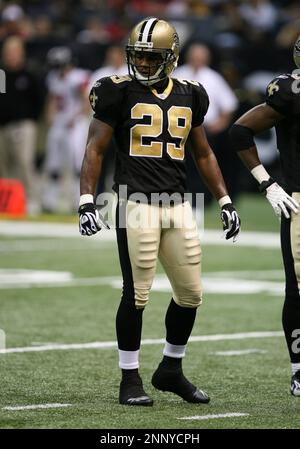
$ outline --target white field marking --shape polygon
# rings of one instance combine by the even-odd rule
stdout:
[[[261,354],[267,353],[269,351],[257,349],[247,349],[245,350],[237,350],[223,351],[219,351],[210,353],[210,355],[227,356],[237,356],[241,355],[254,354],[258,353]]]
[[[52,404],[39,404],[35,405],[17,406],[7,406],[2,408],[2,410],[13,411],[24,410],[43,409],[57,408],[68,407],[72,406],[72,404],[64,404],[54,403]]]
[[[67,272],[40,270],[12,269],[0,269],[0,289],[35,288],[68,287],[107,285],[118,290],[122,289],[123,282],[121,276],[77,278],[74,278],[71,272]],[[230,277],[224,278],[222,271],[220,277],[217,272],[204,274],[202,279],[205,293],[222,294],[234,294],[238,295],[245,294],[254,294],[265,293],[278,296],[283,296],[284,292],[284,281],[280,282],[257,280],[241,279],[238,275],[239,272],[230,272]],[[155,276],[151,291],[164,292],[171,292],[172,290],[168,278],[163,274]]]
[[[57,350],[66,350],[89,349],[96,349],[117,348],[117,341],[107,341],[105,342],[76,343],[74,344],[54,344],[37,346],[23,347],[9,348],[0,350],[0,354],[35,352],[39,352]],[[198,336],[194,336],[190,337],[189,342],[223,341],[226,340],[239,340],[255,338],[258,339],[262,338],[283,337],[283,331],[258,331],[256,332],[252,332],[228,334],[218,334]],[[143,345],[165,344],[165,339],[146,339],[141,341],[142,346]]]
[[[247,231],[240,234],[237,241],[234,245],[234,247],[239,246],[246,246],[264,248],[280,248],[280,238],[279,233],[273,232],[251,232]],[[233,244],[232,240],[228,241],[223,239],[223,235],[221,231],[213,230],[204,230],[203,235],[200,234],[201,243],[209,245],[225,245],[231,244],[231,248]]]
[[[5,349],[6,345],[6,335],[4,330],[2,329],[0,329],[0,350],[3,349]]]
[[[100,241],[95,245],[95,240],[81,239],[68,239],[62,238],[54,239],[49,239],[45,238],[45,239],[24,240],[2,241],[0,243],[0,253],[25,252],[43,252],[48,251],[52,252],[63,251],[88,251],[95,250],[99,251],[99,244],[101,244],[101,247],[111,245],[111,242],[105,240],[101,242]]]
[[[82,239],[80,240],[87,239],[95,240],[99,239],[104,241],[108,240],[110,241],[115,239],[115,232],[112,228],[111,230],[103,229],[98,233],[93,236],[85,237],[87,236],[81,236],[79,232],[77,223],[36,223],[21,221],[0,220],[0,235],[10,236],[43,237],[60,237]]]
[[[1,288],[3,288],[7,285],[8,286],[27,285],[38,284],[49,283],[47,284],[58,283],[63,283],[67,282],[72,281],[73,277],[72,273],[63,271],[38,270],[24,269],[0,269],[0,280]]]
[[[267,293],[271,295],[284,296],[284,282],[263,281],[257,280],[242,279],[238,279],[234,278],[234,273],[232,273],[231,278],[216,277],[212,278],[208,278],[203,275],[203,290],[205,294],[209,293],[220,294],[237,294],[235,295],[252,294]]]
[[[77,223],[35,223],[23,221],[18,221],[0,220],[0,235],[11,236],[56,237],[77,238],[85,241],[88,238],[79,234]],[[243,232],[239,237],[235,246],[245,246],[269,248],[280,248],[280,240],[279,233],[263,232]],[[213,245],[225,245],[230,247],[231,243],[223,239],[223,235],[221,230],[205,230],[200,236],[202,244]],[[112,241],[116,239],[114,229],[103,229],[93,236],[87,237],[91,240],[95,241]]]
[[[227,271],[206,272],[205,277],[222,277],[226,278],[231,277],[235,277],[246,279],[262,279],[264,280],[269,279],[284,280],[284,273],[283,269],[281,270],[249,270]]]
[[[247,413],[226,413],[224,414],[203,415],[199,415],[184,417],[177,418],[177,419],[182,420],[206,420],[223,418],[242,417],[249,416],[249,414]]]

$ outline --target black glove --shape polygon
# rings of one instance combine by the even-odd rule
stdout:
[[[96,208],[96,206],[92,203],[87,203],[80,206],[78,210],[79,216],[79,232],[83,235],[90,236],[97,233],[103,227],[110,229],[109,226]]]
[[[233,237],[233,241],[235,242],[240,231],[241,221],[237,213],[237,212],[232,203],[229,203],[222,206],[221,217],[221,219],[223,224],[223,228],[226,239],[227,240]]]

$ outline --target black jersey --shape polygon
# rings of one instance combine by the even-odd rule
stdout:
[[[201,125],[208,108],[209,101],[205,90],[198,82],[173,79],[169,80],[168,86],[162,94],[158,94],[154,89],[144,86],[128,76],[113,76],[98,80],[92,89],[90,96],[91,105],[94,111],[94,117],[108,124],[113,127],[117,146],[116,162],[114,179],[115,183],[114,188],[117,192],[119,185],[127,185],[128,194],[139,192],[147,194],[166,192],[170,194],[177,192],[183,194],[186,190],[185,143],[192,127]]]
[[[276,125],[277,145],[280,155],[284,184],[284,188],[289,192],[300,192],[300,79],[299,75],[293,74],[287,74],[276,77],[268,86],[266,92],[266,103],[285,117]]]

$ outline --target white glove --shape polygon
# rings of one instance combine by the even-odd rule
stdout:
[[[80,206],[78,210],[79,216],[79,232],[83,235],[90,236],[97,233],[103,227],[110,229],[109,226],[96,208],[96,206],[92,203],[87,203]]]
[[[271,205],[275,212],[275,214],[279,217],[281,217],[282,212],[286,218],[290,218],[290,215],[288,209],[292,211],[297,214],[298,213],[299,205],[297,201],[290,196],[271,178],[267,181],[263,181],[259,186],[259,190],[265,194],[267,199]]]

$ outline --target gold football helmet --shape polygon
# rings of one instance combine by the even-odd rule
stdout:
[[[299,35],[294,45],[293,55],[294,59],[294,61],[297,67],[300,68],[300,37]]]
[[[178,35],[174,27],[166,21],[155,18],[146,18],[135,26],[131,33],[126,47],[126,51],[129,74],[142,84],[148,86],[156,83],[170,76],[177,65],[179,54],[179,40]],[[139,62],[141,55],[146,53],[152,63],[152,70],[149,69],[148,73],[139,69]],[[153,69],[154,65],[156,70]]]

